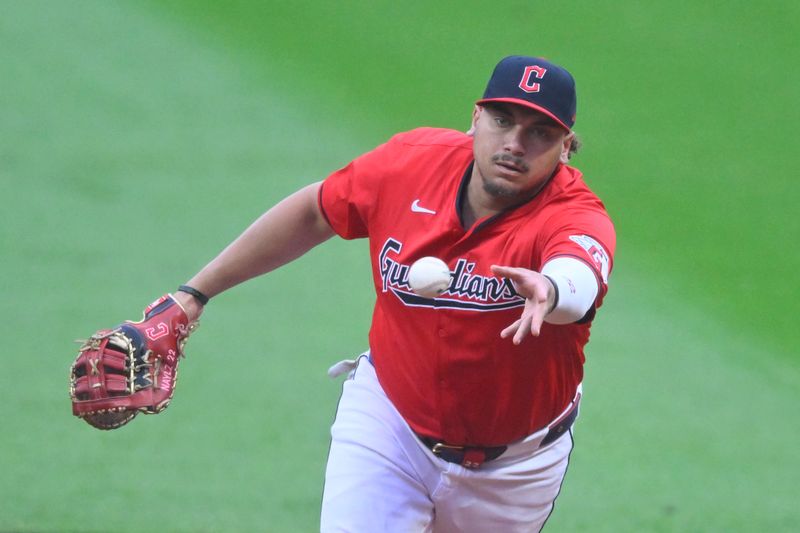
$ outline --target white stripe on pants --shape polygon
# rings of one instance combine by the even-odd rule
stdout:
[[[373,366],[363,356],[352,378],[345,381],[335,420],[331,430],[332,440],[326,471],[320,528],[323,532],[386,533],[429,532],[535,532],[540,530],[550,513],[561,486],[572,447],[571,431],[547,446],[538,448],[547,428],[511,445],[500,458],[484,463],[479,469],[469,469],[439,459],[419,441],[388,399],[379,384]]]

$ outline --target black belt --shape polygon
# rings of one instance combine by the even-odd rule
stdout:
[[[497,459],[507,450],[507,446],[488,447],[460,446],[447,444],[438,439],[422,435],[417,435],[421,442],[437,456],[445,461],[461,465],[467,468],[477,468],[487,461]],[[570,429],[577,417],[580,396],[577,397],[570,410],[550,426],[549,430],[538,447],[543,447],[555,441]]]
[[[545,446],[555,441],[570,429],[574,423],[578,415],[579,410],[580,394],[578,394],[571,407],[571,408],[562,418],[551,424],[549,431],[541,442],[540,447]]]
[[[418,437],[425,446],[429,448],[435,455],[444,460],[453,463],[458,464],[467,468],[477,468],[486,461],[490,461],[499,457],[507,450],[507,446],[489,447],[456,446],[446,444],[437,439],[429,437],[418,435]]]

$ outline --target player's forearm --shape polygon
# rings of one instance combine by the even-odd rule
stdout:
[[[317,203],[319,183],[315,183],[287,197],[265,213],[187,283],[211,297],[249,279],[271,271],[299,257],[334,234],[319,210]]]

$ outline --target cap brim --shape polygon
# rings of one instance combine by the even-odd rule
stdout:
[[[569,132],[572,131],[570,127],[548,110],[542,107],[525,100],[514,98],[488,98],[479,100],[475,103],[478,105],[494,102],[507,103],[518,105],[541,112],[553,120]]]

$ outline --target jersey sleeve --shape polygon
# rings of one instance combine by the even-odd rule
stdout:
[[[608,288],[608,281],[613,265],[613,256],[616,245],[615,229],[608,215],[603,210],[587,209],[573,209],[561,213],[551,226],[552,230],[546,235],[541,251],[541,264],[543,265],[553,258],[565,256],[578,259],[586,263],[591,268],[598,280],[598,290],[597,303],[598,307]]]
[[[395,158],[393,154],[396,150],[394,139],[360,156],[341,169],[334,172],[323,181],[318,198],[320,209],[333,230],[340,236],[346,239],[364,238],[369,235],[370,220],[378,208],[383,180]]]

